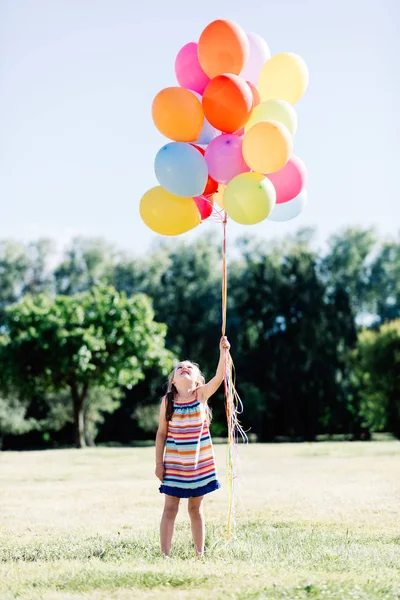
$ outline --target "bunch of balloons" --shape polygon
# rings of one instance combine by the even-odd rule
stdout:
[[[302,161],[293,154],[293,139],[297,126],[297,116],[293,105],[302,97],[308,85],[308,69],[303,59],[294,53],[282,53],[271,57],[269,47],[263,38],[253,33],[247,33],[237,24],[228,20],[216,20],[209,24],[201,34],[198,43],[191,42],[182,47],[175,60],[175,73],[179,85],[163,89],[153,98],[152,113],[154,124],[161,133],[172,141],[161,148],[155,157],[155,174],[160,185],[152,188],[141,198],[140,211],[142,219],[151,230],[164,235],[177,235],[194,228],[213,213],[215,202],[232,220],[245,225],[257,224],[267,218],[277,221],[286,221],[300,214],[306,202],[305,190],[306,168]]]

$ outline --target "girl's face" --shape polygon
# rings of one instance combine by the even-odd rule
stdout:
[[[186,383],[190,382],[194,383],[198,382],[199,378],[199,372],[196,366],[188,361],[184,361],[180,363],[175,369],[174,378],[175,383],[179,385],[179,382],[186,382]]]

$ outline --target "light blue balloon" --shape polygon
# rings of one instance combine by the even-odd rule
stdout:
[[[268,220],[280,222],[288,221],[293,219],[299,215],[304,209],[307,203],[307,194],[304,189],[298,196],[293,199],[289,201],[284,203],[276,204],[270,215],[268,216]]]
[[[200,145],[208,145],[216,136],[217,132],[215,128],[206,120],[208,119],[204,119],[204,124],[201,132],[198,138],[195,143],[199,144]]]
[[[217,133],[216,129],[204,118],[204,124],[201,132],[198,138],[195,142],[200,145],[207,145],[216,137]],[[198,102],[202,103],[202,97],[199,93],[192,90],[188,90],[200,101]]]
[[[156,176],[161,186],[169,192],[177,196],[186,197],[200,196],[203,192],[206,186],[208,178],[208,168],[205,160],[201,152],[192,145],[188,143],[178,142],[173,142],[167,144],[160,149],[156,156],[154,166]]]

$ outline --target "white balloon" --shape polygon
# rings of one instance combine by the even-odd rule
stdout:
[[[299,215],[304,209],[307,203],[307,194],[304,189],[298,196],[288,202],[276,204],[271,213],[268,217],[268,220],[280,222],[288,221],[293,219]]]
[[[257,86],[260,73],[263,66],[271,57],[271,53],[268,45],[264,39],[259,35],[255,33],[247,33],[250,49],[249,57],[240,75],[241,77]]]

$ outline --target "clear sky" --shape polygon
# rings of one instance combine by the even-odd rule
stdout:
[[[182,44],[196,40],[207,23],[217,18],[230,18],[265,38],[274,54],[284,51],[295,51],[306,60],[310,73],[310,88],[296,106],[300,123],[295,139],[295,152],[308,166],[308,206],[303,215],[288,224],[267,222],[251,227],[232,225],[232,234],[251,233],[264,238],[286,235],[301,226],[316,225],[321,240],[346,225],[377,226],[382,235],[396,235],[400,227],[399,161],[400,0],[245,0],[184,0],[0,0],[0,238],[34,239],[40,236],[50,236],[62,243],[74,235],[102,236],[123,248],[142,254],[158,236],[146,228],[137,212],[142,193],[157,183],[153,170],[154,156],[164,141],[151,122],[151,102],[158,90],[175,83],[174,59]],[[203,224],[197,230],[216,229],[218,224]]]

